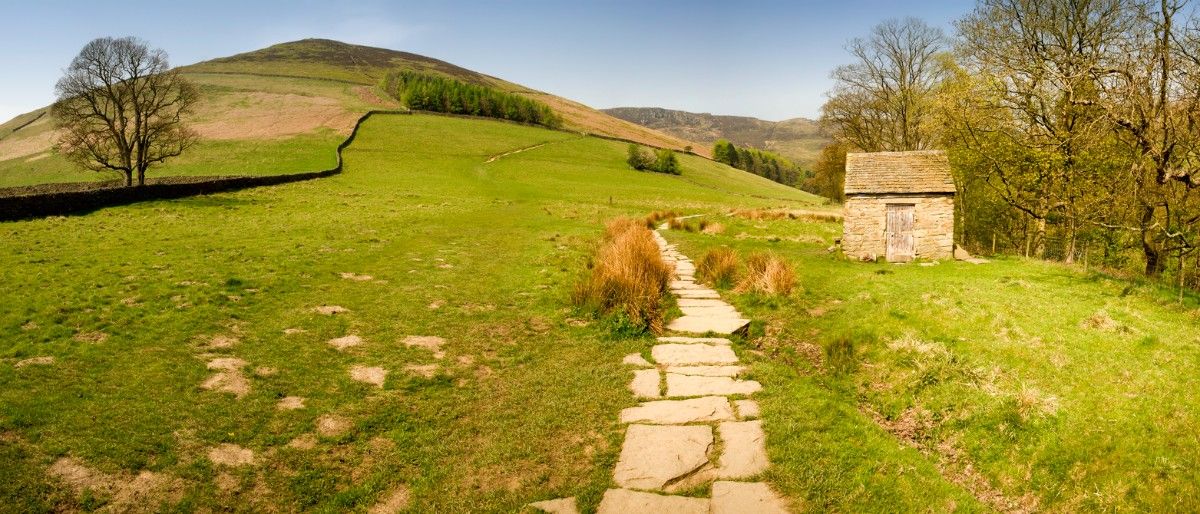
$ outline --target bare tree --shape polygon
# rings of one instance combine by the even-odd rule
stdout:
[[[195,134],[185,126],[183,119],[190,112],[198,97],[197,89],[169,67],[166,52],[150,48],[146,42],[131,37],[111,38],[94,39],[75,57],[56,86],[58,98],[51,110],[60,134],[56,147],[59,151],[85,168],[96,171],[113,171],[123,174],[127,186],[132,185],[135,174],[139,185],[144,185],[146,171],[153,165],[179,155],[195,142]]]
[[[857,62],[839,67],[832,74],[835,86],[822,110],[822,122],[832,128],[836,137],[851,146],[864,151],[894,151],[926,149],[934,144],[933,101],[935,90],[946,73],[937,56],[945,50],[945,38],[941,30],[914,18],[889,20],[875,27],[869,37],[853,39],[847,47]]]

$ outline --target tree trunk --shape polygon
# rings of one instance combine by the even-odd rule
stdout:
[[[1165,264],[1161,249],[1157,241],[1155,241],[1153,234],[1153,221],[1155,213],[1155,207],[1151,206],[1144,206],[1141,224],[1141,231],[1142,247],[1145,259],[1145,276],[1155,278],[1160,276],[1163,270]]]
[[[133,182],[133,175],[132,171],[126,171],[125,173],[124,171],[125,182],[125,186],[127,187],[131,187]]]

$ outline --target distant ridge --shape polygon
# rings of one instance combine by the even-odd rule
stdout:
[[[727,139],[739,146],[749,146],[778,153],[805,165],[811,165],[821,149],[830,142],[830,138],[821,132],[817,122],[803,117],[774,122],[748,117],[698,113],[654,107],[618,107],[601,110],[609,115],[681,138],[710,145],[718,139]]]

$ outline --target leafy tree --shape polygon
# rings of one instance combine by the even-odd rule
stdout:
[[[677,175],[681,174],[679,163],[674,151],[669,149],[657,149],[655,152],[655,159],[652,166],[653,170],[662,173]]]
[[[651,157],[646,154],[640,145],[632,143],[628,145],[627,154],[627,163],[633,169],[641,171],[647,169],[652,163]]]
[[[72,61],[56,85],[57,99],[50,110],[60,135],[55,148],[69,159],[92,171],[116,171],[124,176],[126,186],[132,186],[135,174],[139,185],[144,185],[146,172],[154,165],[181,154],[195,142],[197,136],[183,123],[199,97],[197,89],[168,64],[167,54],[159,49],[153,49],[145,42],[132,37],[117,38],[105,37],[88,42]]]

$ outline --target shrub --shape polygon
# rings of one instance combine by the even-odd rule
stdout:
[[[655,152],[655,158],[652,170],[657,172],[676,175],[680,175],[681,171],[679,167],[679,163],[674,151],[669,149],[657,149]]]
[[[647,169],[653,163],[651,157],[644,152],[641,146],[633,143],[628,145],[627,156],[627,164],[633,169],[641,171]]]
[[[645,227],[644,220],[621,218],[609,222],[606,227],[604,240],[596,254],[590,275],[576,286],[573,299],[577,306],[593,309],[600,314],[613,316],[622,327],[638,332],[648,331],[657,333],[662,331],[664,310],[662,304],[673,270],[662,258],[651,231]]]
[[[760,254],[752,255],[746,259],[747,274],[738,284],[735,290],[740,293],[753,292],[771,295],[786,296],[790,294],[795,285],[795,274],[790,265],[783,259],[773,254]]]
[[[702,227],[701,231],[706,234],[714,235],[723,233],[726,227],[722,224],[717,222],[713,222]]]
[[[697,277],[702,281],[716,287],[729,288],[735,281],[738,269],[738,257],[734,251],[726,247],[720,247],[708,251],[700,261],[696,268]]]

